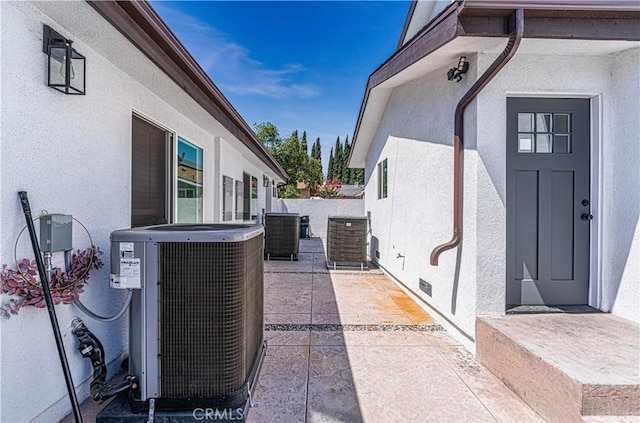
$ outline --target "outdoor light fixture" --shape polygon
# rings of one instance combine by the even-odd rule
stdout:
[[[457,67],[450,69],[447,73],[447,77],[450,81],[456,78],[456,82],[460,82],[462,79],[462,75],[468,72],[469,67],[469,63],[467,60],[466,56],[461,56],[458,63]]]
[[[263,187],[269,187],[269,182],[270,182],[268,177],[267,176],[263,176]]]
[[[43,50],[48,56],[48,62],[47,85],[66,94],[85,95],[85,79],[86,61],[85,57],[77,52],[72,46],[72,41],[63,37],[63,36],[48,26],[44,24],[43,37]]]

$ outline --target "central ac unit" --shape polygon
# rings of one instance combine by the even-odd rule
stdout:
[[[123,285],[141,283],[141,289],[135,291],[130,310],[129,373],[139,378],[139,390],[134,393],[134,403],[142,407],[152,399],[156,409],[192,410],[196,407],[206,408],[247,409],[266,349],[263,332],[263,228],[259,225],[191,224],[174,224],[115,231],[111,235],[111,277]]]
[[[367,228],[368,221],[367,217],[353,216],[328,216],[327,243],[327,267],[332,269],[343,268],[351,268],[363,270],[367,268],[367,255],[366,251],[367,239]]]
[[[265,258],[269,259],[274,258],[286,258],[292,260],[298,260],[300,231],[300,217],[298,213],[266,213],[265,218]]]

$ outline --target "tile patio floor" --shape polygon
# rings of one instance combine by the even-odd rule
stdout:
[[[327,271],[324,249],[321,239],[300,240],[299,261],[265,261],[265,319],[268,348],[254,396],[255,407],[250,410],[247,421],[252,423],[385,422],[538,422],[543,420],[487,370],[478,364],[467,350],[455,341],[411,298],[378,269],[363,272],[347,271]],[[100,407],[90,399],[82,405],[86,421],[93,421]],[[72,421],[69,415],[65,421]]]
[[[447,335],[419,305],[380,271],[327,271],[325,264],[325,255],[321,239],[301,240],[299,261],[265,261],[265,319],[268,350],[255,393],[255,402],[259,405],[249,411],[248,421],[265,423],[326,422],[519,422],[542,421],[534,412],[488,371],[479,365],[467,350]]]

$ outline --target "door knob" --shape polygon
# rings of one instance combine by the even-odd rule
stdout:
[[[584,221],[588,221],[593,219],[593,215],[588,213],[582,213],[581,215],[581,219]]]

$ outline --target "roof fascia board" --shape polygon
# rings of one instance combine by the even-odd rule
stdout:
[[[456,13],[450,13],[431,27],[421,33],[419,37],[413,39],[387,61],[372,74],[369,81],[372,87],[378,85],[399,72],[428,55],[461,34],[461,29],[458,24],[458,17]]]
[[[637,2],[626,0],[564,0],[560,1],[546,0],[528,0],[524,1],[502,0],[494,0],[490,1],[482,0],[464,0],[465,8],[480,9],[508,9],[512,10],[521,7],[530,10],[534,9],[557,10],[574,10],[629,11],[640,11],[640,6]]]
[[[640,18],[630,19],[598,19],[540,18],[527,18],[527,24],[524,36],[528,38],[569,39],[596,40],[613,40],[640,41]]]
[[[568,17],[527,17],[527,25],[525,29],[524,38],[570,39],[624,41],[640,41],[640,16],[633,18],[621,19],[585,18],[576,19]],[[508,22],[504,17],[494,16],[475,16],[459,16],[459,24],[463,31],[459,35],[488,37],[493,36],[507,36],[509,32]]]
[[[225,97],[148,3],[144,1],[123,2],[110,0],[86,0],[90,5],[189,95],[215,119],[281,178],[287,182],[288,175],[257,138],[249,126]]]

